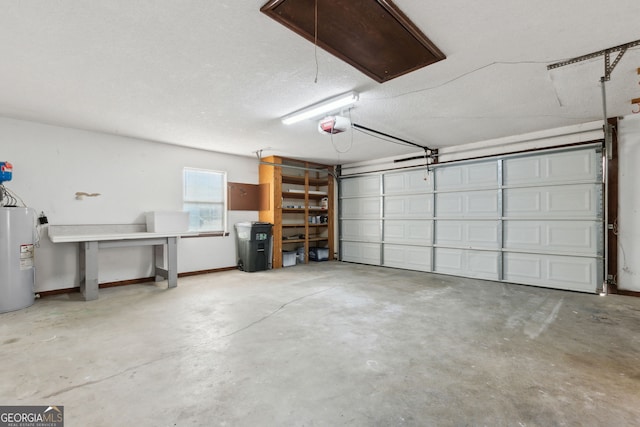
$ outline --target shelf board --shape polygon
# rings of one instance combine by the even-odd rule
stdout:
[[[282,174],[282,183],[301,185],[305,184],[305,176],[294,176]],[[308,184],[311,186],[328,186],[328,178],[311,178],[311,176],[308,180]]]
[[[283,244],[290,243],[304,243],[306,239],[283,239],[282,242]],[[309,242],[313,242],[328,241],[328,237],[311,237],[307,239]]]
[[[284,175],[283,173],[282,177],[282,181],[283,183],[300,185],[304,185],[305,183],[305,177],[303,176],[296,176]]]
[[[279,208],[283,211],[282,212],[299,213],[303,213],[308,209],[302,208]],[[328,211],[327,209],[323,209],[319,207],[309,207],[308,210],[311,213],[327,213]]]
[[[322,199],[328,197],[327,194],[314,194],[310,193],[309,195],[309,199],[317,200],[321,200]]]
[[[283,190],[282,195],[282,197],[286,199],[305,199],[305,193],[303,192],[284,192]]]
[[[282,224],[282,227],[285,228],[305,228],[305,224],[303,223],[301,224]],[[328,224],[327,223],[319,224],[315,224],[309,223],[308,226],[311,227],[319,227],[328,226]]]
[[[326,191],[314,190],[310,190],[307,192],[311,195],[318,195],[327,196],[328,193]],[[299,193],[304,194],[305,192],[305,190],[299,189],[290,189],[283,192],[288,193],[286,192],[294,193]]]
[[[305,199],[305,193],[303,192],[297,192],[289,191],[287,192],[283,191],[282,193],[282,197],[286,199]],[[308,194],[308,198],[312,200],[320,200],[324,198],[328,197],[326,193],[322,192],[324,193],[310,193]]]

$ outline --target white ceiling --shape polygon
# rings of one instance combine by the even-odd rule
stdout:
[[[360,91],[360,101],[351,112],[352,122],[435,148],[443,147],[602,119],[602,105],[599,79],[603,74],[603,57],[550,71],[545,68],[548,64],[640,39],[640,0],[619,0],[615,2],[573,0],[505,1],[476,1],[395,0],[396,5],[447,55],[445,60],[381,85],[322,50],[317,50],[318,80],[315,84],[316,64],[313,45],[258,11],[267,0],[212,1],[208,0],[144,0],[58,1],[26,0],[2,2],[0,17],[0,115],[10,117],[249,156],[263,148],[263,155],[280,155],[337,164],[416,152],[415,148],[400,146],[359,133],[348,132],[331,137],[316,132],[317,121],[308,121],[285,127],[278,118],[295,110],[349,90]],[[634,110],[629,100],[640,97],[640,48],[627,51],[607,84],[609,116],[628,115]]]

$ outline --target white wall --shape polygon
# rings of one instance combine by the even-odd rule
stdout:
[[[182,170],[185,166],[223,171],[227,171],[228,181],[258,184],[258,165],[256,159],[185,148],[142,140],[4,118],[0,118],[0,159],[12,162],[14,167],[13,180],[4,184],[22,198],[27,205],[47,214],[50,224],[141,224],[145,222],[144,212],[155,210],[182,210]],[[236,262],[233,223],[258,219],[258,212],[230,211],[228,221],[230,237],[209,237],[180,239],[178,258],[179,273],[234,266]],[[42,235],[41,244],[36,253],[36,292],[78,286],[77,244],[53,244],[48,238],[45,226]],[[152,251],[150,247],[101,250],[99,280],[103,283],[151,276]],[[75,193],[80,191],[91,193],[101,193],[99,197],[76,200]]]
[[[640,181],[640,114],[623,117],[619,122],[618,138],[619,146],[619,199],[618,236],[618,285],[620,289],[640,292],[640,192],[638,188]]]

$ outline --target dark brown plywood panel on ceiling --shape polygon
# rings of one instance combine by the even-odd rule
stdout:
[[[313,43],[316,37],[316,14],[315,10],[317,1],[317,45],[353,66],[376,81],[381,83],[442,60],[445,56],[391,1],[378,0],[273,0],[268,2],[261,8],[262,12]]]

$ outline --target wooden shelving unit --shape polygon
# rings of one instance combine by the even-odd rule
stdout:
[[[334,179],[329,173],[331,166],[272,156],[261,160],[271,164],[259,164],[259,179],[262,190],[262,197],[267,199],[269,203],[263,203],[263,209],[259,213],[260,221],[273,223],[273,268],[281,268],[283,264],[283,251],[294,251],[304,246],[304,262],[309,263],[309,249],[313,247],[328,248],[328,258],[333,260],[334,248]],[[323,201],[326,197],[326,208],[323,207]]]

